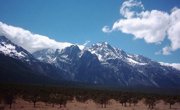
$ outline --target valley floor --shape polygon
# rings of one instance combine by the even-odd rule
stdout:
[[[127,103],[127,107],[124,107],[119,103],[113,100],[110,100],[110,101],[106,108],[101,108],[101,105],[99,105],[90,100],[86,102],[82,103],[78,102],[75,100],[68,102],[65,108],[63,107],[60,108],[60,106],[55,104],[53,108],[51,104],[46,104],[43,102],[37,102],[35,109],[33,106],[33,103],[28,102],[23,100],[24,99],[17,99],[15,103],[13,104],[11,109],[9,107],[9,105],[1,104],[0,105],[0,110],[144,110],[149,110],[145,104],[144,105],[143,100],[139,101],[139,103],[135,106],[131,105],[130,107]],[[171,109],[169,109],[169,105],[165,104],[163,101],[159,101],[156,105],[154,109],[155,110],[180,110],[180,104],[178,103],[174,104]]]

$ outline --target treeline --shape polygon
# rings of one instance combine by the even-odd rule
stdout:
[[[7,104],[9,104],[10,109],[12,105],[16,100],[16,98],[21,98],[27,101],[32,102],[34,107],[36,107],[36,103],[40,101],[44,102],[47,104],[51,104],[53,108],[57,103],[61,109],[61,107],[66,107],[67,102],[75,99],[80,102],[84,103],[88,100],[92,100],[96,103],[100,105],[101,105],[102,108],[106,108],[109,103],[110,100],[113,99],[116,101],[118,101],[121,105],[125,107],[130,106],[136,106],[136,105],[140,100],[144,99],[144,104],[146,104],[148,108],[149,109],[153,109],[156,105],[159,100],[163,100],[166,104],[170,104],[169,105],[170,110],[175,103],[180,103],[180,96],[178,95],[166,95],[145,93],[135,92],[130,92],[114,90],[108,90],[87,88],[69,87],[62,86],[60,87],[56,86],[52,86],[24,85],[12,85],[8,84],[4,85],[0,84],[0,101],[4,101]]]

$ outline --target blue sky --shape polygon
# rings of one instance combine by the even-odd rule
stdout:
[[[45,35],[49,37],[58,41],[64,42],[68,42],[82,44],[86,42],[86,41],[90,41],[89,45],[90,44],[98,42],[102,42],[106,41],[110,43],[110,44],[114,46],[122,49],[129,53],[140,54],[150,58],[154,60],[172,63],[180,63],[180,48],[173,51],[168,55],[158,54],[154,54],[166,46],[172,43],[165,37],[161,44],[153,43],[148,43],[143,39],[134,39],[134,35],[125,33],[121,31],[115,31],[108,33],[103,32],[102,29],[105,25],[106,26],[112,27],[114,23],[120,19],[124,19],[123,15],[120,14],[120,9],[124,0],[0,0],[0,21],[9,25],[20,27],[22,28],[41,35]],[[171,10],[175,7],[180,8],[180,0],[140,0],[144,6],[145,10],[157,10],[162,11],[167,13],[171,13]]]

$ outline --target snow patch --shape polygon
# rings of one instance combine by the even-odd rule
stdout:
[[[141,63],[134,60],[130,58],[126,58],[129,63],[133,64],[142,65],[146,65],[146,63]]]
[[[178,70],[180,70],[180,63],[168,63],[160,62],[159,61],[160,65],[165,66],[169,66],[174,68]]]
[[[99,60],[102,61],[103,61],[102,56],[103,55],[97,54],[96,54]]]
[[[6,44],[5,42],[2,42],[0,46],[0,50],[4,55],[8,55],[12,57],[14,56],[20,58],[24,58],[25,57],[22,52],[17,52],[16,47],[15,46],[10,44]]]

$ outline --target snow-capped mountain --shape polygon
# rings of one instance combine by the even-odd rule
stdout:
[[[129,54],[122,50],[118,48],[113,47],[106,42],[94,44],[81,50],[77,45],[72,45],[63,49],[45,49],[37,51],[32,54],[27,51],[21,47],[15,44],[9,40],[5,37],[1,36],[0,39],[0,68],[1,66],[0,72],[2,76],[1,80],[10,79],[7,77],[16,78],[14,75],[17,74],[19,78],[24,78],[25,73],[27,75],[26,80],[31,80],[27,73],[32,75],[37,75],[41,77],[47,77],[51,79],[60,81],[64,80],[68,81],[72,81],[91,84],[96,84],[121,87],[135,87],[139,86],[152,87],[175,88],[180,88],[180,71],[168,66],[163,65],[150,59],[140,55]],[[8,66],[11,69],[7,69]],[[18,74],[22,72],[23,74]]]
[[[128,54],[124,51],[120,49],[113,47],[106,42],[98,43],[80,50],[78,46],[74,45],[61,50],[57,49],[57,50],[46,49],[44,50],[38,51],[33,54],[35,57],[43,62],[49,63],[67,72],[70,76],[69,80],[84,82],[88,83],[101,84],[111,85],[124,86],[140,86],[163,87],[180,87],[180,71],[168,66],[164,66],[143,56],[139,55]]]
[[[30,53],[23,48],[15,44],[5,37],[4,36],[0,36],[0,74],[1,76],[0,80],[2,77],[3,79],[3,80],[7,80],[11,79],[14,80],[13,78],[15,77],[23,77],[30,74],[30,77],[26,77],[27,79],[28,80],[32,80],[27,78],[33,78],[32,74],[39,77],[47,77],[56,80],[61,80],[64,78],[68,77],[66,73],[66,72],[63,71],[48,63],[39,61]],[[15,73],[19,73],[15,76],[14,72]],[[21,75],[20,76],[17,75],[20,74],[21,72]],[[4,75],[6,78],[3,78]],[[24,80],[23,78],[22,80]],[[25,74],[22,74],[23,73]],[[1,80],[0,81],[1,83]]]
[[[30,61],[33,57],[30,53],[21,47],[11,42],[10,40],[3,36],[0,36],[0,53],[1,53],[7,56],[14,58],[19,59],[23,61]]]
[[[128,64],[137,65],[145,65],[151,61],[151,60],[142,56],[138,55],[132,55],[128,54],[122,50],[118,48],[115,48],[110,45],[106,42],[102,42],[104,43],[100,43],[94,44],[89,48],[88,49],[91,53],[97,55],[99,60],[103,62],[106,62],[107,60],[114,59],[120,59],[124,61],[130,63]]]
[[[51,64],[60,69],[66,72],[66,74],[70,77],[66,79],[69,80],[73,80],[74,78],[74,74],[76,71],[76,69],[75,69],[78,62],[81,51],[77,45],[73,45],[71,46],[61,50],[59,49],[54,50],[52,49],[45,49],[38,51],[34,53],[33,52],[34,57],[43,62],[45,62]]]
[[[92,46],[88,47],[87,46],[84,50],[80,50],[78,46],[74,45],[71,46],[61,50],[57,49],[58,50],[50,49],[45,49],[38,51],[32,54],[41,61],[43,61],[49,63],[53,63],[57,62],[57,59],[59,59],[65,62],[69,62],[71,58],[71,60],[80,58],[84,51],[88,51],[92,54],[96,55],[97,56],[99,61],[103,63],[104,61],[104,63],[111,59],[120,59],[124,61],[125,62],[129,63],[131,65],[145,65],[152,62],[151,60],[140,55],[134,55],[128,54],[122,50],[118,48],[115,48],[110,45],[106,42],[101,43],[93,44]],[[78,58],[75,58],[76,57]]]
[[[52,63],[55,59],[53,59],[55,55],[54,52],[55,54],[55,50],[53,49],[43,49],[43,50],[35,52],[34,55],[38,60],[43,61],[48,63]]]

